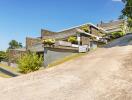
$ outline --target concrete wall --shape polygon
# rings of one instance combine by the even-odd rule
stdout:
[[[93,50],[97,48],[98,46],[97,47],[97,42],[91,41],[90,44],[90,50]]]
[[[62,49],[48,48],[44,48],[44,65],[45,67],[54,62],[67,56],[71,56],[70,55],[78,53],[77,51],[69,50]]]

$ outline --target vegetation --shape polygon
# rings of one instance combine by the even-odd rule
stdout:
[[[125,34],[121,31],[117,32],[112,32],[111,34],[111,38],[114,39],[118,38],[123,36]]]
[[[127,21],[128,23],[129,31],[132,32],[132,19],[130,18],[129,17]]]
[[[121,14],[120,19],[128,18],[127,19],[129,29],[129,31],[132,31],[132,0],[122,0],[125,5],[124,9],[122,11],[122,16]]]
[[[77,42],[77,37],[73,36],[72,36],[68,38],[68,42],[70,42],[74,44],[78,43]]]
[[[2,64],[0,64],[0,67],[4,69],[8,70],[14,73],[17,73],[18,75],[18,68],[16,67],[7,66]]]
[[[3,51],[0,51],[0,61],[5,60],[7,60],[8,56],[7,58],[7,53]]]
[[[127,16],[127,17],[132,19],[132,0],[122,0],[125,4],[125,8],[122,10],[122,14],[125,16]]]
[[[15,40],[11,40],[9,43],[9,48],[7,49],[13,49],[20,48],[24,47],[22,45],[22,43],[20,43]]]
[[[1,77],[4,78],[11,78],[11,76],[5,74],[0,72],[0,79]]]
[[[89,32],[89,28],[88,25],[83,25],[81,28],[81,30],[86,31],[84,32]]]
[[[44,41],[43,39],[43,42],[45,45],[49,45],[50,46],[54,44],[55,44],[55,39],[45,39]]]
[[[18,60],[18,65],[19,71],[22,73],[26,73],[24,74],[31,72],[38,70],[40,70],[38,69],[42,66],[43,60],[41,55],[40,57],[35,53],[30,53],[32,52],[28,53],[22,57]]]

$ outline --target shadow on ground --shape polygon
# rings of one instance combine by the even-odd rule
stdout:
[[[0,67],[0,72],[1,72],[12,77],[15,77],[19,75],[13,73],[13,72],[6,70]]]
[[[105,48],[109,48],[119,46],[125,46],[132,45],[132,33],[130,33],[126,35],[111,42],[105,46],[103,47]]]

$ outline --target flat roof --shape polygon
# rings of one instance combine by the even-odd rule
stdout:
[[[86,23],[84,24],[80,24],[82,25],[75,26],[68,28],[67,28],[63,30],[58,31],[58,33],[61,32],[65,31],[76,28],[86,25],[90,25],[96,28],[105,32],[107,32],[102,28],[98,27],[95,25],[91,23]]]

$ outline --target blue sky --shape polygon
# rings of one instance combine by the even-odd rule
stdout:
[[[23,43],[24,46],[25,44],[25,38],[26,36],[31,37],[36,37],[40,36],[40,34],[41,28],[48,29],[54,31],[58,31],[67,28],[77,25],[83,24],[89,22],[96,24],[100,22],[101,20],[106,21],[113,20],[117,19],[120,14],[121,9],[123,8],[123,4],[117,0],[118,1],[108,0],[0,0],[0,46],[0,50],[5,50],[8,46],[9,41],[13,39]]]

